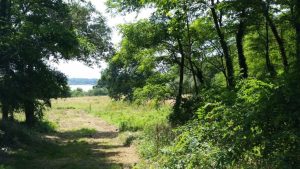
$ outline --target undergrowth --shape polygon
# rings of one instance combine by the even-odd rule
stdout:
[[[196,118],[174,129],[175,139],[171,140],[171,144],[161,144],[153,143],[155,136],[147,135],[153,138],[146,141],[148,150],[145,156],[149,158],[140,168],[186,169],[203,168],[253,169],[260,168],[276,168],[281,169],[298,168],[300,159],[299,148],[299,112],[299,95],[297,88],[288,86],[291,84],[276,84],[268,83],[253,79],[240,81],[235,91],[224,90],[216,88],[204,91],[202,95],[203,102],[200,103],[199,108],[195,113]],[[168,136],[165,131],[163,138],[173,138]],[[294,90],[289,92],[289,88]]]

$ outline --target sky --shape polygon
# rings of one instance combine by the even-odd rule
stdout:
[[[151,14],[152,13],[151,9],[143,10],[137,15],[136,13],[132,13],[125,16],[119,15],[114,15],[114,16],[110,14],[106,11],[105,0],[90,0],[97,10],[102,13],[102,15],[106,17],[107,21],[107,25],[112,29],[112,36],[111,38],[114,45],[117,46],[121,40],[121,36],[118,32],[117,26],[120,24],[135,22],[136,21],[143,18],[148,18]],[[54,64],[53,66],[57,68],[57,69],[65,74],[69,78],[95,78],[99,79],[100,77],[100,72],[107,67],[107,63],[102,63],[99,65],[94,65],[93,67],[89,67],[77,61],[62,61],[58,64]]]

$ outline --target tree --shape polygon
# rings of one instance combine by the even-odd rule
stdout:
[[[121,43],[121,47],[120,51],[115,54],[109,61],[108,69],[102,72],[102,76],[99,82],[101,82],[101,87],[107,88],[109,92],[109,96],[117,100],[119,100],[123,97],[128,100],[132,101],[133,97],[134,89],[141,87],[146,83],[146,79],[153,74],[153,69],[155,62],[153,55],[153,50],[149,49],[141,49],[141,46],[136,46],[137,44],[141,45],[142,44],[146,46],[151,45],[151,40],[157,40],[158,36],[155,35],[151,37],[151,31],[152,25],[146,22],[138,22],[140,23],[129,25],[123,25],[122,30],[125,36]],[[141,29],[137,29],[139,24],[139,26],[143,25]],[[140,32],[140,35],[135,33]],[[148,35],[150,32],[150,38]]]
[[[277,28],[275,24],[270,16],[269,11],[269,4],[267,4],[263,1],[261,0],[262,11],[264,16],[265,16],[266,20],[272,31],[273,35],[274,35],[279,48],[282,60],[282,65],[284,66],[284,70],[287,71],[289,66],[286,54],[286,52],[283,40],[280,36],[278,32]]]
[[[239,24],[238,25],[238,29],[236,35],[236,46],[237,46],[240,69],[241,77],[243,78],[247,78],[248,76],[248,68],[246,63],[246,59],[244,53],[243,44],[243,40],[245,33],[245,19],[244,14],[245,16],[245,11],[243,10],[240,14]]]
[[[266,47],[265,52],[266,66],[267,70],[273,78],[276,74],[276,72],[274,67],[272,63],[271,64],[270,53],[270,46],[269,48],[270,44],[269,28],[269,24],[267,20],[266,19],[265,28],[265,32],[266,30],[265,37],[266,35],[265,49]],[[266,7],[269,8],[269,6]],[[269,9],[266,10],[269,11]]]
[[[0,3],[0,35],[1,39],[0,43],[4,43],[3,39],[5,38],[7,31],[8,21],[7,23],[8,17],[8,1],[6,0],[1,0]],[[6,63],[4,58],[6,57],[5,54],[4,50],[5,49],[1,48],[0,53],[1,62],[0,63],[0,76],[1,80],[0,82],[2,82],[4,77],[3,76],[4,73],[6,69],[5,63]],[[9,110],[8,106],[5,106],[8,104],[2,102],[2,119],[8,119],[8,114]],[[3,97],[2,95],[1,99]]]
[[[229,88],[233,88],[234,86],[234,71],[231,57],[230,56],[228,47],[227,43],[225,39],[225,37],[221,29],[222,20],[221,19],[217,19],[219,18],[216,11],[215,6],[216,5],[214,1],[215,0],[211,0],[211,6],[210,8],[215,26],[217,33],[219,37],[219,41],[221,45],[223,52],[225,60],[226,65],[227,83]],[[222,16],[219,17],[222,18]]]
[[[36,117],[41,115],[45,104],[50,106],[50,99],[64,96],[67,89],[67,79],[62,73],[58,72],[49,66],[49,61],[57,61],[62,58],[66,60],[73,59],[82,60],[89,64],[96,61],[100,58],[104,59],[109,54],[111,49],[108,36],[109,30],[105,25],[105,21],[102,16],[94,11],[90,6],[83,2],[74,2],[68,4],[61,1],[43,0],[38,0],[38,2],[14,0],[8,10],[11,11],[9,19],[7,23],[11,24],[10,30],[11,34],[7,35],[9,41],[0,44],[1,49],[7,47],[6,51],[6,62],[7,68],[3,75],[0,92],[2,106],[3,104],[6,111],[8,106],[12,111],[19,108],[25,111],[27,125],[33,125],[36,120]],[[88,21],[78,25],[73,23],[83,21],[88,17],[95,22]],[[75,16],[75,10],[79,11]],[[81,14],[80,10],[85,12]],[[1,41],[5,39],[1,37]]]

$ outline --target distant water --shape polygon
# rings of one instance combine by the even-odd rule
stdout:
[[[71,89],[72,90],[76,90],[74,89],[80,88],[84,91],[87,91],[93,88],[94,85],[69,85]]]

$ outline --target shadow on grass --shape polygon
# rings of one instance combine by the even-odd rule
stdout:
[[[118,136],[116,132],[111,133],[107,132],[102,133],[94,130],[86,129],[62,133],[57,133],[52,135],[59,139],[50,139],[45,137],[45,135],[39,132],[30,130],[23,125],[16,123],[5,123],[1,122],[0,131],[0,169],[113,169],[122,168],[122,164],[115,163],[107,160],[108,157],[117,155],[120,152],[116,152],[109,150],[123,146],[113,145],[107,145],[96,142],[90,142],[78,139],[91,137],[94,138],[109,138]]]
[[[88,138],[101,139],[106,138],[110,139],[115,138],[118,136],[118,132],[101,132],[97,131],[94,129],[82,128],[82,129],[60,133],[56,134],[60,137],[64,139],[71,139]]]

